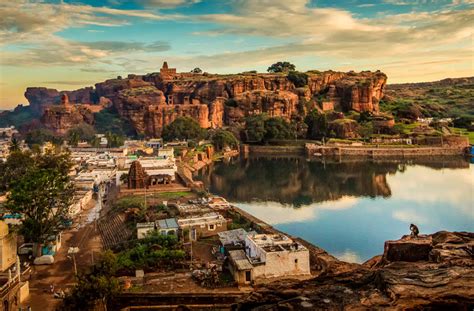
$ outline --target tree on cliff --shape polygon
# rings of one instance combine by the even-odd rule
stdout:
[[[199,67],[194,68],[192,71],[191,69],[191,73],[200,74],[203,72]]]
[[[20,213],[24,218],[20,231],[26,242],[45,243],[49,236],[58,232],[60,226],[66,217],[73,198],[74,188],[69,178],[68,173],[72,165],[68,154],[64,153],[48,152],[44,154],[36,154],[18,152],[14,155],[11,155],[7,161],[13,156],[17,159],[9,163],[10,167],[19,173],[7,182],[6,187],[9,192],[5,206],[5,209],[12,213]]]
[[[300,72],[296,71],[290,71],[288,74],[287,78],[296,86],[294,87],[303,87],[308,84],[308,75],[305,73]]]
[[[204,138],[206,135],[206,130],[202,129],[197,121],[189,117],[178,117],[171,123],[164,127],[162,133],[162,137],[165,141],[182,140],[196,139],[198,140]]]
[[[286,61],[280,62],[282,61],[275,63],[268,67],[267,71],[271,73],[277,73],[284,72],[286,73],[291,71],[295,71],[296,69],[295,65],[290,63]]]
[[[217,150],[221,150],[227,147],[233,148],[237,148],[239,144],[239,142],[232,132],[225,130],[220,129],[215,132],[212,136],[211,140],[212,140],[213,144]]]

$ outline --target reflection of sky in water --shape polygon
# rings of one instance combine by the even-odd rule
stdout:
[[[409,166],[406,171],[387,176],[387,181],[392,191],[392,196],[388,198],[346,197],[336,201],[327,201],[297,208],[275,202],[235,203],[240,207],[283,231],[293,235],[302,237],[344,260],[361,262],[383,252],[384,241],[398,238],[409,233],[409,224],[413,222],[419,226],[421,233],[431,233],[442,230],[457,231],[474,231],[474,164],[468,169],[448,169],[436,170],[421,166]]]

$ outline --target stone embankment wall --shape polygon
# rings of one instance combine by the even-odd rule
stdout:
[[[305,144],[306,156],[314,156],[315,154],[319,154],[323,156],[354,156],[377,157],[382,157],[399,156],[403,157],[424,156],[448,156],[461,155],[465,154],[465,147],[405,147],[381,147],[377,148],[371,147],[344,147],[340,146],[334,147],[322,146],[314,144]]]
[[[250,154],[254,155],[304,155],[305,149],[304,145],[296,146],[281,146],[249,145],[241,145],[241,153],[245,156]]]

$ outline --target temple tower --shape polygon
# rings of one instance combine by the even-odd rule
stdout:
[[[163,64],[162,68],[160,70],[160,75],[163,80],[173,80],[176,75],[176,68],[169,68],[167,63],[166,60]]]
[[[128,179],[128,188],[131,189],[138,189],[145,188],[147,184],[147,175],[140,163],[139,161],[134,161],[131,165],[129,170]]]

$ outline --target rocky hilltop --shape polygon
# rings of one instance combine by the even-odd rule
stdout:
[[[321,272],[313,279],[299,282],[291,281],[281,281],[261,286],[245,298],[239,305],[239,310],[436,310],[472,310],[474,303],[474,234],[466,232],[450,232],[443,231],[430,235],[423,235],[416,238],[407,235],[398,240],[385,242],[384,255],[377,256],[361,265],[341,262],[322,250],[315,250],[315,259]]]
[[[383,96],[387,78],[383,72],[340,72],[328,71],[324,72],[312,71],[307,72],[307,84],[303,87],[298,87],[283,73],[264,74],[256,73],[246,73],[231,75],[184,73],[178,73],[165,62],[159,72],[143,75],[130,75],[126,78],[119,77],[95,84],[95,88],[90,87],[72,91],[61,91],[38,87],[27,88],[25,95],[34,111],[43,116],[42,121],[45,126],[60,133],[75,125],[79,118],[63,112],[60,103],[62,94],[67,95],[72,105],[86,105],[86,109],[80,109],[85,114],[93,110],[99,111],[102,107],[113,107],[121,117],[129,121],[138,133],[148,136],[159,136],[163,127],[179,116],[188,116],[196,119],[203,128],[214,128],[241,123],[246,116],[253,114],[266,113],[272,116],[278,116],[288,119],[303,115],[310,109],[347,111],[352,110],[378,112],[379,102]],[[89,117],[83,116],[84,122],[94,123]]]

